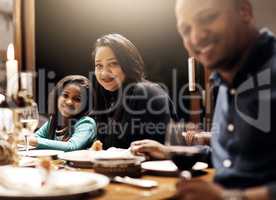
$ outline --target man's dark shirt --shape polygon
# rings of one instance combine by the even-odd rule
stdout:
[[[276,199],[276,134],[275,130],[276,124],[272,119],[276,119],[276,39],[271,33],[263,31],[256,42],[250,50],[247,57],[242,63],[240,71],[237,73],[231,86],[227,85],[220,77],[219,74],[214,74],[213,78],[218,88],[218,93],[213,123],[212,134],[213,132],[212,143],[212,158],[213,164],[216,169],[215,181],[227,188],[243,188],[267,185],[269,189],[272,199]]]

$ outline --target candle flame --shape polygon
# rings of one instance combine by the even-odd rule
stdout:
[[[11,42],[11,44],[9,44],[7,51],[7,59],[10,60],[14,60],[15,58],[14,50],[14,46]]]

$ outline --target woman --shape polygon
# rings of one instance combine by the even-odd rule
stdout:
[[[159,85],[150,82],[144,79],[144,63],[142,58],[136,47],[127,39],[121,35],[117,34],[109,34],[98,39],[95,44],[95,48],[93,52],[93,58],[95,73],[93,80],[94,95],[93,98],[93,110],[92,115],[97,122],[97,137],[103,144],[104,149],[111,147],[128,148],[132,141],[143,139],[152,139],[163,143],[168,122],[172,119],[177,119],[174,107],[168,95]]]
[[[52,149],[66,151],[71,151],[85,149],[91,146],[92,143],[96,137],[96,125],[94,119],[87,116],[89,108],[88,99],[91,85],[88,79],[85,77],[77,75],[71,75],[60,80],[52,92],[49,99],[49,110],[51,114],[50,120],[43,125],[29,140],[31,145],[35,146],[39,149]]]

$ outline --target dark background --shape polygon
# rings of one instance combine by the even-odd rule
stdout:
[[[37,91],[40,105],[40,111],[44,114],[47,110],[47,98],[48,92],[59,79],[69,74],[80,74],[88,76],[88,72],[92,70],[92,63],[91,54],[95,40],[102,35],[110,33],[118,33],[122,34],[133,42],[139,49],[145,61],[146,65],[145,72],[148,79],[152,81],[160,82],[166,85],[172,98],[177,106],[181,103],[178,99],[182,94],[178,94],[181,87],[187,83],[187,56],[182,45],[182,41],[177,33],[174,12],[175,0],[36,0],[35,14],[36,40],[36,68],[41,71],[39,78],[39,84],[44,84],[44,86],[38,85],[39,91]],[[251,0],[259,27],[265,26],[276,32],[275,14],[276,4],[276,0]],[[181,110],[178,106],[177,110],[180,116],[184,118],[188,116],[187,111],[189,104],[189,100],[184,100],[185,110]],[[199,67],[197,71],[197,77],[202,83],[202,69]],[[177,76],[173,78],[173,71]],[[176,87],[173,87],[173,82],[175,82]]]
[[[170,95],[177,105],[179,104],[178,99],[178,91],[183,85],[187,83],[187,57],[176,29],[176,22],[174,12],[174,7],[175,1],[171,0],[68,0],[36,0],[36,67],[41,70],[46,70],[46,80],[49,86],[47,90],[60,79],[66,75],[71,74],[79,74],[88,76],[88,72],[92,70],[92,63],[91,54],[95,40],[102,35],[110,33],[119,33],[125,36],[135,44],[144,58],[146,66],[145,69],[146,78],[152,81],[164,83],[168,88]],[[187,116],[187,111],[178,109],[179,116],[183,118]],[[44,106],[40,106],[40,111],[45,112]],[[187,100],[184,105],[188,109],[189,103]],[[175,81],[177,87],[173,89],[173,81]],[[173,78],[173,68],[177,76]],[[48,92],[44,92],[46,97]]]

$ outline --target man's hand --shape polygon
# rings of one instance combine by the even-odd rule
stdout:
[[[185,153],[196,154],[200,152],[200,150],[198,147],[190,146],[166,146],[157,142],[153,140],[143,140],[139,141],[136,141],[131,144],[131,150],[134,154],[139,155],[144,155],[154,159],[170,159],[170,153],[172,152]]]
[[[202,132],[190,131],[186,131],[188,132],[183,132],[182,135],[185,139],[186,144],[190,146],[191,145],[210,145],[210,142],[212,134],[209,132]]]
[[[183,179],[177,183],[177,198],[181,200],[203,200],[201,199],[208,200],[221,200],[225,199],[225,194],[231,195],[226,197],[228,198],[226,199],[234,198],[234,196],[235,190],[227,190],[216,184],[211,182],[207,182],[199,179],[185,180]],[[242,198],[250,200],[270,200],[269,195],[268,188],[266,187],[257,187],[255,188],[249,188],[243,191],[240,191],[242,196]]]
[[[169,149],[168,147],[153,140],[139,140],[141,141],[136,141],[132,143],[131,144],[131,150],[134,154],[139,155],[145,155],[152,158],[159,159],[168,159],[169,157]]]
[[[178,199],[185,200],[203,200],[201,199],[208,200],[223,200],[223,193],[224,189],[221,187],[213,183],[206,182],[198,179],[194,179],[190,180],[181,180],[177,185],[177,195]]]

